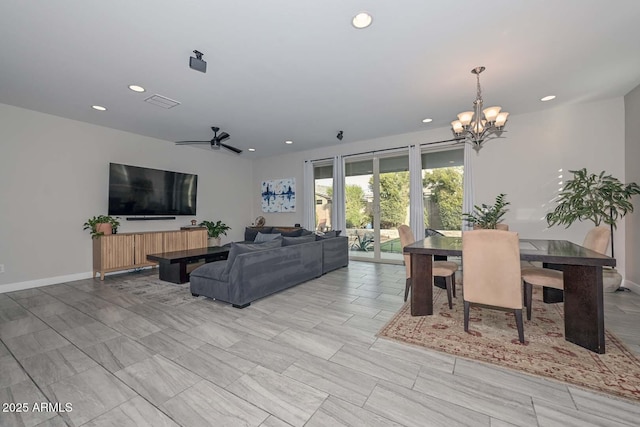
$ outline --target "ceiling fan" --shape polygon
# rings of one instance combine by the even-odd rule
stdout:
[[[224,141],[230,138],[230,136],[227,132],[223,132],[218,135],[219,127],[214,126],[210,128],[214,131],[214,137],[209,141],[179,141],[174,144],[179,145],[205,144],[210,144],[212,149],[218,150],[223,147],[238,154],[242,153],[242,150],[232,146],[222,143]]]

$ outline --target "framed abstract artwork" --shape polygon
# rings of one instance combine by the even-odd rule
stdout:
[[[262,212],[296,212],[296,200],[295,195],[296,189],[295,182],[295,178],[263,181],[261,188]]]

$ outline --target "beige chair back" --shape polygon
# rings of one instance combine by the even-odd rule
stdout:
[[[415,242],[415,237],[414,239],[413,233],[410,227],[406,225],[399,225],[398,230],[402,248]],[[406,278],[411,277],[411,266],[410,255],[404,254],[405,265],[406,269]]]
[[[610,231],[609,227],[605,226],[598,226],[591,229],[587,234],[582,245],[587,248],[602,254],[606,254],[609,245],[610,235]]]
[[[523,309],[523,295],[520,262],[519,233],[500,230],[474,230],[462,232],[463,284],[464,300],[469,302],[512,309]]]

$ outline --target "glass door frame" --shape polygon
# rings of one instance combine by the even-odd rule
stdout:
[[[372,161],[372,170],[373,186],[372,190],[373,196],[372,208],[373,218],[372,226],[373,230],[373,257],[368,257],[353,255],[354,251],[350,250],[349,258],[358,261],[365,261],[381,263],[402,264],[403,260],[401,256],[397,259],[383,258],[381,248],[381,231],[380,227],[381,221],[380,173],[380,159],[390,157],[397,157],[406,156],[408,165],[409,152],[408,147],[401,147],[401,148],[379,151],[370,152],[352,156],[346,156],[345,161],[345,188],[346,186],[346,178],[347,164],[351,161],[355,162],[360,161]]]

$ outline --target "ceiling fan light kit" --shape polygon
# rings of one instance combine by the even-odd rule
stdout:
[[[508,112],[502,112],[500,106],[495,106],[489,107],[483,110],[483,102],[480,83],[479,76],[486,68],[481,66],[471,70],[471,73],[475,74],[477,79],[477,97],[473,104],[474,110],[460,113],[457,120],[451,122],[452,129],[457,139],[463,142],[470,143],[477,152],[481,149],[484,142],[501,136],[509,114]]]

